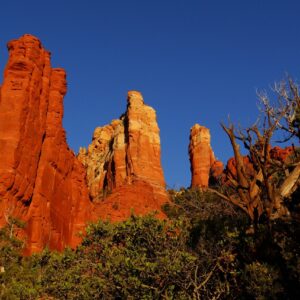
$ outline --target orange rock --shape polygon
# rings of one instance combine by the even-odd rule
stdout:
[[[125,184],[114,189],[112,193],[107,196],[102,202],[95,205],[93,215],[95,219],[98,218],[114,222],[122,221],[130,217],[133,212],[136,215],[144,215],[150,213],[156,213],[156,217],[162,219],[166,218],[165,214],[161,211],[161,207],[168,199],[163,195],[156,193],[153,186],[145,181],[138,180],[132,182],[129,184]]]
[[[4,226],[8,221],[9,215],[26,222],[26,228],[17,234],[27,239],[26,254],[41,251],[46,245],[51,249],[61,250],[66,246],[76,246],[80,241],[78,233],[83,230],[87,222],[100,218],[118,221],[126,219],[133,210],[137,214],[144,214],[158,210],[158,217],[165,218],[160,206],[168,200],[160,159],[160,140],[155,111],[144,103],[140,93],[134,91],[128,92],[128,104],[126,114],[118,120],[114,120],[111,124],[95,130],[92,143],[87,150],[81,149],[78,159],[67,145],[65,132],[62,125],[63,111],[63,98],[66,92],[66,75],[64,69],[52,69],[50,62],[50,53],[44,49],[36,36],[24,35],[18,40],[8,43],[9,60],[4,73],[4,81],[0,89],[0,225]]]
[[[289,157],[294,154],[295,150],[293,146],[289,146],[283,149],[277,146],[274,146],[270,151],[270,155],[272,159],[278,160],[282,162],[283,162],[287,161]]]
[[[104,218],[108,218],[114,221],[126,218],[130,215],[131,209],[140,214],[145,214],[155,210],[160,210],[161,205],[168,201],[168,196],[165,189],[165,182],[160,160],[160,144],[159,129],[156,120],[156,114],[153,108],[145,105],[141,94],[135,90],[128,92],[128,100],[127,111],[119,120],[115,120],[109,125],[95,129],[92,142],[87,149],[81,148],[78,157],[86,168],[90,196],[96,204],[96,215]],[[117,200],[118,204],[119,210],[112,208]]]
[[[287,162],[291,157],[294,153],[294,148],[291,146],[285,148],[281,148],[277,146],[273,147],[273,149],[270,145],[270,149],[269,151],[270,157],[272,160],[276,160],[282,162]],[[228,160],[228,161],[225,169],[223,175],[223,183],[227,183],[230,184],[230,179],[236,179],[237,175],[236,168],[236,162],[234,157],[233,157]],[[253,165],[253,160],[248,156],[243,156],[243,162],[245,170],[245,173],[250,177],[255,175],[255,171]]]
[[[224,173],[223,181],[224,183],[226,182],[228,178],[235,179],[236,179],[237,175],[236,166],[236,161],[234,157],[233,157],[228,160]],[[243,162],[246,174],[249,176],[254,176],[255,172],[253,168],[253,165],[249,156],[243,156]]]
[[[211,167],[210,172],[210,180],[216,180],[218,181],[221,177],[223,173],[224,169],[224,165],[223,162],[219,161],[220,160],[215,160]]]
[[[211,140],[209,129],[205,127],[198,124],[195,124],[190,131],[190,136],[189,153],[191,168],[192,178],[191,183],[191,187],[208,187],[210,176],[217,178],[223,171],[223,166],[222,162],[218,161],[215,157],[210,144],[210,138]]]
[[[8,44],[9,60],[5,70],[0,99],[0,185],[0,224],[4,225],[7,221],[8,216],[13,216],[28,223],[24,232],[20,233],[27,236],[27,253],[39,251],[47,245],[53,249],[61,249],[67,245],[74,246],[80,241],[76,234],[85,227],[84,226],[89,217],[91,202],[89,201],[84,169],[67,145],[64,130],[62,126],[63,108],[63,97],[66,92],[66,82],[64,69],[52,69],[50,63],[50,53],[45,50],[38,39],[30,35],[25,35],[18,40],[13,41]]]
[[[136,178],[144,180],[155,186],[165,188],[165,182],[160,160],[160,141],[159,130],[156,118],[156,113],[154,109],[144,104],[142,96],[139,92],[131,91],[128,94],[128,104],[126,116],[125,116],[128,128],[125,127],[125,135],[128,140],[127,154],[128,164],[128,171],[129,179],[131,180]]]

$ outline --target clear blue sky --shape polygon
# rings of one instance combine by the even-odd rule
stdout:
[[[197,122],[211,129],[213,150],[218,158],[225,161],[232,155],[230,145],[219,124],[230,116],[233,121],[248,125],[254,121],[257,115],[256,89],[268,87],[283,77],[286,71],[299,80],[300,62],[299,18],[300,0],[181,0],[125,0],[55,0],[49,1],[37,0],[2,0],[0,10],[0,66],[3,71],[7,58],[6,42],[28,32],[40,38],[44,46],[52,52],[52,66],[65,68],[68,76],[68,93],[65,99],[65,111],[64,124],[70,146],[77,152],[79,147],[88,145],[95,127],[105,125],[125,111],[127,90],[136,89],[143,93],[145,102],[156,109],[161,132],[162,160],[167,184],[171,187],[189,186],[190,176],[188,154],[189,128]]]

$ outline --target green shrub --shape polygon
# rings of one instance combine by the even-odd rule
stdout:
[[[219,199],[216,195],[209,192],[193,190],[183,190],[173,193],[174,204],[165,207],[170,220],[159,220],[153,215],[141,217],[132,216],[128,220],[118,223],[99,222],[88,226],[82,244],[75,249],[66,249],[61,253],[45,249],[42,253],[27,257],[21,256],[22,244],[11,233],[11,226],[0,229],[0,262],[5,271],[0,273],[0,299],[7,299],[225,299],[299,299],[300,273],[299,252],[300,229],[298,220],[288,221],[282,220],[266,224],[259,224],[255,232],[249,231],[249,223],[245,214]]]
[[[23,223],[13,218],[9,217],[7,226],[0,229],[0,299],[4,299],[11,300],[16,299],[20,300],[36,299],[39,293],[39,283],[37,279],[37,269],[32,264],[31,258],[23,257],[21,253],[24,245],[24,242],[16,238],[14,230],[24,226]]]

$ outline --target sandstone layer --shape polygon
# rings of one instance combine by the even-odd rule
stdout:
[[[95,215],[114,221],[118,221],[127,218],[133,210],[136,214],[143,214],[148,213],[154,210],[159,212],[159,216],[164,217],[160,210],[161,205],[168,201],[168,197],[165,188],[165,182],[160,159],[160,143],[159,128],[156,119],[156,113],[154,109],[149,106],[145,105],[141,93],[134,91],[129,91],[127,101],[127,109],[125,113],[120,119],[111,121],[111,124],[101,127],[95,129],[92,142],[87,149],[81,147],[78,157],[85,167],[87,175],[87,182],[89,189],[91,198],[95,204]]]
[[[67,245],[75,245],[80,241],[76,234],[85,227],[85,222],[89,219],[90,205],[87,188],[85,182],[85,170],[66,143],[65,132],[62,127],[63,107],[63,98],[66,92],[66,75],[63,69],[52,68],[50,62],[50,53],[43,48],[40,42],[35,36],[25,35],[18,40],[8,42],[9,58],[4,74],[4,79],[0,92],[0,226],[9,222],[9,217],[15,217],[26,222],[25,232],[19,232],[27,237],[27,253],[39,251],[47,245],[51,248],[61,249]]]
[[[196,124],[191,128],[190,132],[189,155],[190,159],[191,173],[192,177],[191,182],[191,187],[198,187],[203,188],[208,187],[210,178],[212,179],[216,179],[222,174],[223,170],[223,166],[222,162],[216,159],[210,144],[211,138],[210,133],[208,128]]]

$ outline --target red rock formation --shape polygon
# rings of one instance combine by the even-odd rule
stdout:
[[[61,249],[66,245],[76,245],[80,240],[76,235],[77,231],[83,230],[86,220],[89,219],[90,205],[87,188],[85,184],[85,174],[84,169],[66,143],[65,133],[62,127],[63,107],[63,97],[66,92],[65,72],[61,69],[52,69],[50,63],[50,53],[45,50],[38,39],[30,35],[25,35],[18,40],[12,41],[8,44],[9,60],[4,73],[4,80],[0,93],[0,225],[4,225],[9,215],[24,220],[27,224],[25,231],[28,243],[28,253],[39,251],[47,245],[51,248]]]
[[[269,149],[270,157],[271,159],[281,163],[286,162],[291,158],[295,151],[293,147],[290,146],[285,148],[281,148],[277,146]],[[222,179],[223,183],[230,183],[230,179],[236,179],[237,174],[236,169],[236,162],[234,157],[233,157],[228,160],[228,161],[225,169],[223,173]],[[253,160],[248,156],[243,156],[243,162],[245,170],[245,172],[249,177],[254,176],[255,172],[253,165]]]
[[[87,150],[83,148],[80,151],[78,158],[85,165],[87,172],[87,180],[91,197],[96,204],[96,215],[115,221],[121,220],[127,218],[132,210],[139,214],[144,214],[154,210],[160,211],[160,206],[168,200],[163,173],[160,161],[160,144],[159,129],[156,120],[156,114],[153,108],[145,105],[141,93],[131,90],[128,94],[128,100],[127,111],[119,120],[115,120],[109,125],[96,128],[94,134],[93,139]],[[161,212],[159,216],[164,216]]]
[[[270,150],[270,154],[271,158],[282,162],[286,162],[290,156],[291,157],[295,152],[295,151],[294,147],[290,146],[283,148],[283,149],[277,146],[275,146]]]
[[[224,169],[224,166],[222,162],[218,160],[215,160],[211,167],[210,172],[210,180],[213,180],[218,181],[221,177],[223,173]]]
[[[206,127],[195,124],[191,129],[190,133],[190,137],[189,152],[191,168],[192,178],[191,183],[191,187],[208,187],[210,176],[217,178],[223,172],[223,166],[222,162],[218,161],[215,157],[210,144],[210,132]]]
[[[140,180],[135,180],[129,184],[124,184],[114,189],[111,194],[110,194],[99,203],[94,206],[93,217],[114,222],[122,221],[130,217],[133,211],[137,215],[144,215],[152,212],[156,212],[156,217],[163,219],[167,218],[161,210],[161,206],[169,200],[166,193],[157,193],[154,186],[153,186],[146,181]]]
[[[236,166],[236,161],[234,157],[233,157],[228,160],[228,161],[225,169],[223,175],[223,182],[225,183],[229,178],[234,179],[236,179],[237,175]],[[243,162],[245,169],[246,174],[250,176],[254,176],[255,172],[254,173],[253,165],[249,156],[243,156]]]
[[[162,204],[168,200],[160,159],[160,148],[159,129],[157,125],[155,112],[151,107],[144,105],[141,94],[133,91],[128,93],[128,105],[126,114],[119,120],[115,120],[110,125],[95,129],[93,141],[88,150],[80,153],[79,160],[69,148],[66,142],[65,132],[62,126],[63,110],[63,98],[66,92],[66,75],[63,69],[53,69],[50,64],[50,53],[45,50],[38,39],[30,35],[26,35],[8,44],[9,60],[5,70],[3,84],[0,89],[0,226],[6,225],[10,216],[23,220],[28,226],[18,234],[27,238],[27,253],[41,251],[46,245],[53,249],[62,250],[66,245],[75,246],[81,241],[77,234],[84,229],[86,222],[100,218],[116,221],[123,220],[128,217],[133,209],[138,214],[145,214],[157,209],[159,218],[164,216],[160,209]]]

